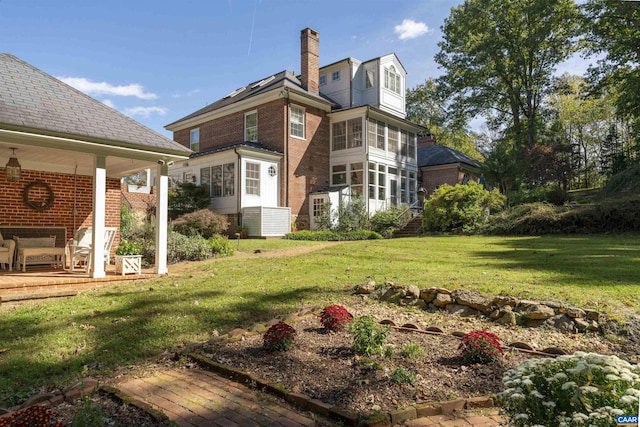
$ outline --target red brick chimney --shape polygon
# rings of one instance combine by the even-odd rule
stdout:
[[[430,147],[436,145],[436,141],[435,136],[431,134],[426,134],[428,135],[419,135],[417,138],[417,144],[418,148],[426,147]]]
[[[318,93],[319,85],[319,33],[309,28],[307,28],[301,31],[301,80],[303,88],[311,92]]]

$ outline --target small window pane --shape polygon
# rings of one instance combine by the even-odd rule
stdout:
[[[333,134],[333,140],[332,147],[333,151],[341,150],[346,149],[346,122],[339,122],[333,124],[332,128]]]
[[[305,112],[304,108],[297,106],[291,106],[290,113],[290,135],[300,138],[305,138]]]
[[[246,193],[252,195],[260,196],[260,164],[250,163],[246,163]]]
[[[255,142],[258,140],[257,133],[257,112],[252,113],[245,114],[245,140],[248,141]]]
[[[199,151],[199,147],[200,137],[199,128],[195,128],[197,129],[192,129],[190,132],[190,149],[194,151]]]

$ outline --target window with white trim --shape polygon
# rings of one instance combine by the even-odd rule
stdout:
[[[384,82],[385,88],[390,90],[400,95],[402,90],[401,87],[401,78],[399,73],[397,73],[395,68],[392,64],[389,68],[385,68],[385,80]]]
[[[369,199],[374,201],[377,197],[376,184],[376,164],[372,162],[371,161],[368,165],[368,175],[369,181],[368,179],[369,191]]]
[[[403,156],[407,156],[408,152],[408,134],[406,130],[401,130],[400,133],[400,155]]]
[[[350,177],[351,195],[363,195],[363,165],[362,161],[357,163],[350,163]]]
[[[346,149],[346,122],[341,122],[333,123],[332,128],[332,150],[335,151]]]
[[[409,204],[413,204],[417,199],[417,192],[416,188],[417,184],[416,179],[416,173],[414,172],[409,172]]]
[[[340,165],[333,165],[332,168],[331,185],[342,185],[347,183],[347,167],[344,163]]]
[[[246,113],[244,117],[244,137],[245,141],[257,142],[258,138],[257,128],[257,124],[258,116],[257,111],[251,111],[253,112]]]
[[[340,71],[336,71],[332,73],[332,80],[335,81],[340,80]]]
[[[409,132],[408,135],[408,157],[412,159],[416,159],[416,137],[414,133]]]
[[[235,163],[228,163],[221,165],[217,165],[210,167],[200,169],[200,182],[207,187],[209,198],[217,198],[234,196],[235,192]]]
[[[304,139],[306,138],[305,131],[305,108],[295,105],[291,105],[290,110],[290,135],[294,137]]]
[[[384,150],[385,148],[385,123],[372,119],[368,119],[368,145],[379,149]]]
[[[199,129],[200,128],[194,128],[196,129],[191,129],[190,134],[190,149],[195,152],[199,151],[200,134]]]
[[[374,70],[366,70],[365,77],[365,88],[371,88],[375,86],[375,74]]]
[[[260,164],[256,163],[252,163],[246,162],[246,172],[245,176],[246,180],[246,194],[260,196]]]
[[[362,118],[356,118],[346,121],[333,123],[332,128],[332,150],[335,151],[359,147],[362,147],[362,131],[363,133],[362,124]]]
[[[393,155],[397,155],[398,151],[399,133],[398,128],[392,126],[388,126],[388,152]]]
[[[327,80],[326,75],[320,75],[319,80],[319,84],[322,85],[326,85]]]
[[[386,166],[384,165],[378,165],[378,195],[377,199],[383,201],[387,200],[386,199]]]

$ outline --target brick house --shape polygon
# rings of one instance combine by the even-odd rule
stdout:
[[[481,165],[475,160],[463,153],[459,151],[443,145],[437,145],[435,139],[430,135],[418,137],[418,161],[420,186],[424,188],[426,197],[430,196],[440,185],[445,184],[453,185],[460,184],[464,184],[470,181],[474,181],[479,182],[481,174]]]
[[[411,204],[417,201],[417,158],[416,135],[425,129],[405,119],[406,70],[394,53],[365,61],[348,58],[319,68],[319,33],[309,28],[301,30],[301,75],[285,71],[270,75],[237,89],[219,100],[166,126],[178,143],[195,151],[187,161],[175,163],[169,171],[170,182],[190,182],[207,185],[213,211],[229,216],[230,224],[243,224],[253,236],[283,235],[293,225],[299,229],[313,228],[322,208],[337,194],[362,196],[369,214],[393,205]]]
[[[156,190],[158,206],[155,273],[167,273],[166,254],[168,174],[168,163],[187,160],[191,150],[163,136],[12,55],[0,53],[0,188],[0,228],[34,232],[56,228],[64,230],[56,240],[56,246],[64,246],[80,226],[93,226],[92,259],[103,259],[105,227],[119,227],[120,217],[121,178],[139,170],[153,167],[160,178]],[[95,263],[90,277],[99,278],[105,275],[103,263]],[[21,169],[19,176],[7,174],[8,168],[17,161]]]

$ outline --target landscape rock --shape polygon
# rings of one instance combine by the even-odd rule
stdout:
[[[451,293],[451,291],[445,288],[436,288],[437,293],[441,294],[445,294],[450,295]]]
[[[448,305],[452,303],[452,299],[450,294],[442,293],[438,293],[433,301],[432,300],[433,305],[439,308],[444,308]]]
[[[406,291],[401,288],[397,288],[392,286],[380,299],[389,303],[398,304],[406,295]]]
[[[553,301],[541,301],[540,304],[545,305],[556,310],[563,308],[563,304]]]
[[[427,303],[431,303],[435,298],[437,294],[437,292],[436,288],[428,288],[420,291],[420,295],[419,298]]]
[[[567,316],[571,317],[572,318],[585,318],[587,313],[583,310],[579,308],[571,307],[572,308],[567,308],[566,312]]]
[[[545,305],[535,303],[531,304],[527,304],[524,309],[518,310],[521,315],[526,318],[532,320],[545,320],[555,315],[555,311],[551,308]]]
[[[479,292],[470,290],[463,289],[459,289],[452,292],[452,297],[458,304],[468,306],[475,309],[483,312],[487,312],[491,311],[491,301],[480,294]]]
[[[497,306],[500,308],[507,306],[514,308],[518,305],[519,302],[517,298],[510,296],[497,296],[493,298],[492,304]]]
[[[585,309],[585,314],[588,320],[595,321],[599,322],[601,319],[601,315],[598,311],[590,309]]]
[[[505,313],[498,309],[494,309],[489,315],[489,318],[494,321],[498,319]]]
[[[468,306],[457,304],[450,304],[446,306],[446,311],[452,314],[462,317],[474,317],[478,315],[478,311]]]
[[[407,296],[410,296],[416,298],[420,298],[420,290],[417,286],[413,285],[409,285],[407,289]]]
[[[579,332],[583,332],[587,331],[590,327],[591,326],[589,322],[583,319],[579,318],[576,318],[572,320],[575,323],[576,327]]]
[[[355,291],[358,294],[370,294],[374,292],[376,288],[376,282],[373,280],[369,280],[367,283],[356,286]]]
[[[515,313],[511,311],[506,311],[503,316],[496,320],[496,323],[503,325],[511,326],[515,326],[517,323],[517,318],[516,313]]]
[[[552,317],[546,320],[545,321],[543,326],[545,327],[557,329],[559,331],[565,333],[573,333],[575,329],[575,325],[573,321],[570,317],[565,314],[561,314]]]

